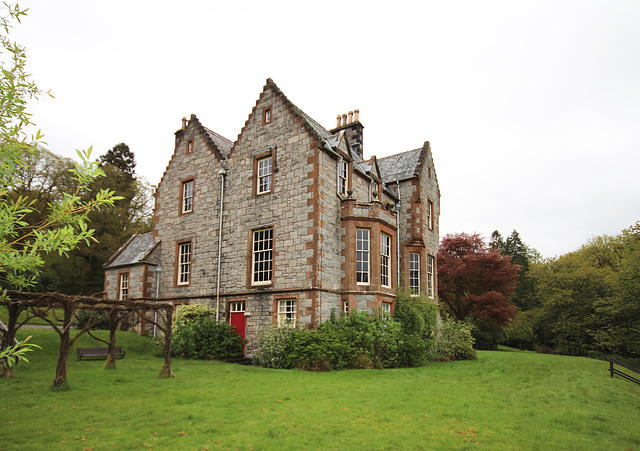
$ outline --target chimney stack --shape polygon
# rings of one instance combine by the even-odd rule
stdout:
[[[354,109],[347,114],[337,115],[337,127],[330,132],[335,133],[344,130],[348,142],[351,148],[363,159],[363,126],[359,120],[359,109]]]

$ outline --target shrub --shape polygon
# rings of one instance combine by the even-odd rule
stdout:
[[[84,309],[76,312],[75,318],[72,322],[72,326],[81,329],[85,327],[90,322],[92,325],[91,329],[104,330],[110,330],[110,323],[109,319],[104,311],[92,310],[88,309]]]
[[[516,318],[505,331],[505,344],[514,347],[525,350],[535,350],[537,342],[534,328],[536,319],[534,314],[530,311],[525,312],[519,312]]]
[[[172,331],[176,332],[183,326],[200,318],[212,318],[216,313],[214,308],[203,304],[186,304],[177,306],[176,310],[174,314]]]
[[[416,334],[423,339],[432,337],[437,325],[437,320],[438,316],[437,307],[430,299],[424,296],[412,296],[406,292],[402,291],[398,291],[394,319],[401,323],[405,333],[410,334]]]
[[[477,357],[476,352],[473,348],[474,342],[472,334],[472,325],[467,323],[457,322],[451,319],[443,318],[439,327],[433,357],[437,360],[464,360],[469,359],[474,361]]]
[[[215,319],[204,317],[200,317],[195,320],[183,321],[173,335],[172,340],[172,351],[175,356],[186,358],[204,359],[211,358],[229,358],[243,355],[243,348],[246,341],[237,333],[237,329],[233,326],[225,323],[216,323]]]
[[[176,356],[186,358],[204,359],[211,358],[228,358],[243,355],[243,348],[246,341],[237,332],[236,327],[225,323],[217,323],[213,317],[215,309],[203,304],[178,305],[174,316],[172,342],[172,353]]]
[[[472,334],[474,341],[474,348],[480,350],[497,350],[498,344],[504,343],[505,339],[505,334],[502,327],[493,325],[484,324],[473,321]]]
[[[254,362],[265,367],[278,368],[297,368],[313,371],[328,371],[332,369],[359,368],[388,368],[414,366],[424,363],[427,355],[428,343],[415,333],[406,334],[400,323],[392,319],[385,319],[362,312],[355,312],[350,316],[343,316],[336,318],[334,313],[329,320],[319,325],[318,330],[268,329],[261,334],[259,340],[259,349],[254,355]]]
[[[291,339],[296,331],[290,328],[273,328],[264,330],[259,334],[258,345],[259,349],[253,354],[254,363],[268,368],[284,369],[293,367],[291,360],[288,356],[288,350]]]

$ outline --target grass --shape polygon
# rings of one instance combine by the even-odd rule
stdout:
[[[0,306],[0,319],[4,324],[8,324],[8,312],[6,306]],[[43,318],[36,317],[29,320],[27,324],[32,325],[50,325]],[[50,310],[47,314],[47,317],[58,324],[62,324],[62,321],[56,320],[56,318]],[[58,319],[62,319],[64,317],[64,313],[63,309],[55,309],[56,314]],[[17,321],[22,322],[26,317],[27,313],[23,311],[20,314]]]
[[[419,368],[391,370],[355,370],[313,374],[296,370],[274,370],[208,361],[174,360],[175,379],[158,379],[157,374],[163,361],[154,355],[154,345],[149,339],[122,332],[117,339],[128,355],[117,363],[117,370],[102,370],[103,361],[69,361],[69,390],[62,392],[51,389],[57,353],[57,337],[53,332],[36,330],[32,341],[44,347],[30,354],[31,363],[17,366],[15,380],[0,380],[0,448],[4,450],[21,449],[188,449],[455,449],[478,448],[499,449],[640,449],[640,387],[618,378],[610,379],[605,362],[582,358],[539,354],[509,350],[479,353],[478,361],[431,363]],[[79,346],[92,345],[92,339],[84,336]]]

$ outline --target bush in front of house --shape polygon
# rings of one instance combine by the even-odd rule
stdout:
[[[444,361],[453,360],[473,360],[477,359],[477,351],[473,348],[474,340],[472,333],[473,325],[469,323],[461,322],[456,321],[450,318],[442,318],[437,330],[436,344],[432,351],[432,359]]]
[[[334,369],[371,368],[391,368],[417,366],[425,362],[430,344],[416,333],[407,333],[404,329],[402,323],[391,318],[384,318],[364,312],[354,312],[349,316],[343,315],[338,318],[334,315],[327,321],[320,324],[317,330],[278,328],[269,329],[262,332],[258,341],[259,349],[254,355],[254,363],[271,368],[297,368],[313,371],[328,371]]]
[[[173,326],[172,345],[172,352],[174,356],[185,358],[203,359],[216,358],[229,358],[243,355],[243,348],[246,341],[237,332],[236,327],[225,323],[217,323],[213,316],[215,309],[199,304],[181,306],[177,308]]]
[[[284,327],[278,328],[265,329],[260,333],[258,341],[258,349],[253,355],[253,361],[256,365],[260,365],[267,368],[285,369],[294,367],[287,357],[289,345],[291,338],[296,331],[291,328]]]

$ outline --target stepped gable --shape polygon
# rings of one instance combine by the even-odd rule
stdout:
[[[219,134],[206,127],[202,126],[208,137],[213,143],[213,144],[219,151],[225,159],[227,158],[233,145],[233,142]]]
[[[287,105],[294,115],[302,119],[305,127],[318,142],[321,147],[331,147],[327,140],[333,135],[316,121],[290,101],[282,91],[276,85],[271,78],[268,78],[264,89],[271,88],[279,96],[283,99],[284,103]]]
[[[152,231],[147,233],[138,235],[133,235],[102,267],[110,268],[129,265],[144,262],[149,254],[155,249],[159,242],[153,240],[153,235]]]
[[[195,114],[191,114],[189,122],[189,125],[195,125],[206,138],[207,144],[220,160],[226,159],[228,156],[233,143],[229,140],[207,128],[202,125]]]

